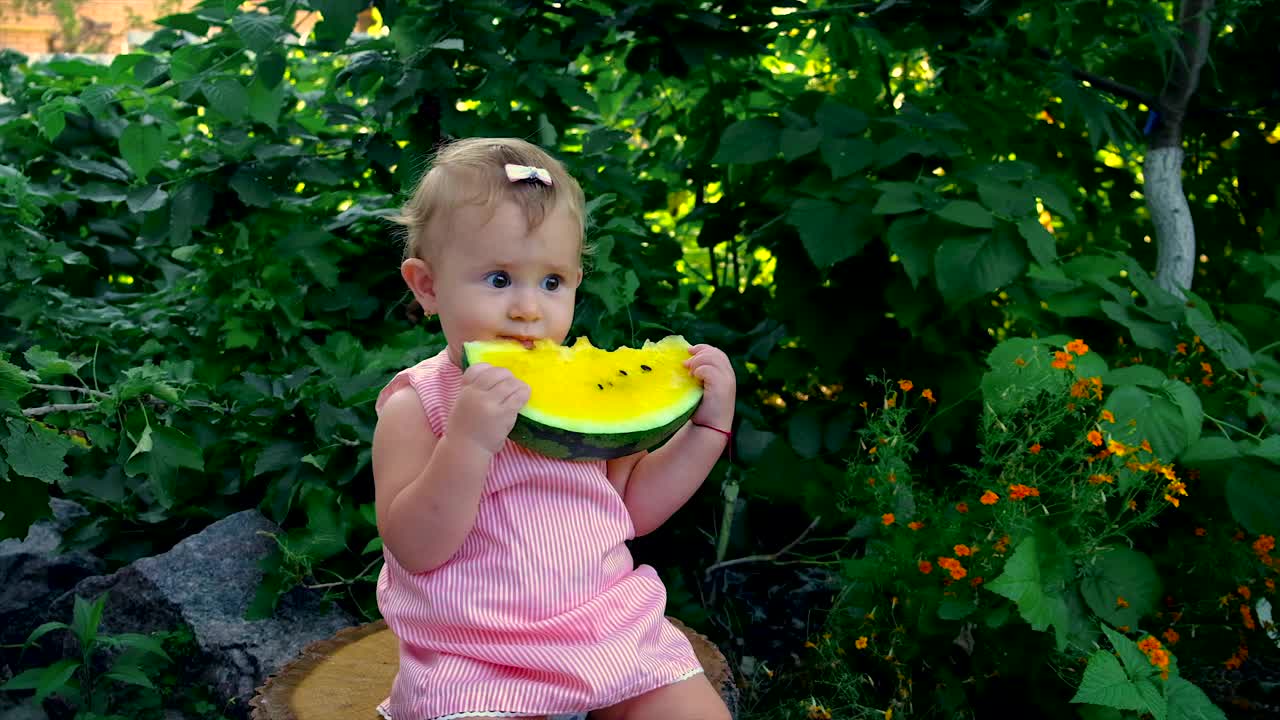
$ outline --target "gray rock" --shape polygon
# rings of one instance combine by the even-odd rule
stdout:
[[[229,715],[247,717],[248,703],[263,680],[298,654],[309,643],[331,636],[339,630],[357,623],[347,613],[324,602],[316,592],[298,587],[282,598],[273,617],[251,621],[244,618],[263,576],[258,563],[276,547],[273,539],[263,533],[280,533],[280,528],[253,509],[223,518],[160,555],[141,559],[111,575],[88,578],[56,603],[68,618],[76,595],[90,600],[109,591],[101,626],[102,633],[171,631],[185,625],[191,628],[197,648],[196,657],[175,658],[193,681],[206,685],[227,705],[223,708]]]
[[[47,610],[53,600],[67,592],[83,579],[102,573],[105,569],[104,561],[85,551],[57,554],[63,533],[78,519],[87,515],[88,511],[77,503],[53,497],[50,502],[54,518],[33,524],[24,540],[8,539],[0,541],[0,644],[23,643],[33,628],[50,619]]]

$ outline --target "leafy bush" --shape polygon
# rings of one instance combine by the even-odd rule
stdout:
[[[365,617],[376,617],[372,583],[379,556],[368,467],[373,395],[393,372],[442,347],[438,327],[406,316],[396,239],[386,220],[441,138],[487,134],[530,136],[559,153],[585,185],[597,248],[572,330],[607,348],[675,332],[723,346],[737,362],[741,393],[734,459],[659,535],[636,542],[636,555],[665,568],[675,608],[743,657],[772,650],[736,647],[727,637],[757,616],[735,587],[699,602],[706,565],[779,547],[813,522],[845,590],[829,616],[837,667],[799,687],[769,680],[752,701],[788,709],[836,681],[850,707],[925,713],[1015,698],[1027,708],[1072,697],[1096,645],[1120,650],[1124,675],[1140,689],[1151,671],[1098,629],[1158,636],[1175,679],[1274,651],[1238,607],[1269,591],[1264,538],[1280,531],[1280,367],[1274,333],[1280,289],[1274,205],[1277,129],[1248,109],[1270,102],[1269,90],[1239,72],[1207,80],[1187,134],[1197,168],[1184,179],[1205,258],[1184,301],[1151,280],[1155,251],[1137,167],[1144,149],[1139,102],[1103,98],[1048,52],[1155,89],[1178,30],[1160,6],[1130,1],[1041,12],[1031,3],[922,8],[742,3],[715,15],[679,2],[630,3],[381,3],[368,33],[351,37],[357,6],[323,3],[324,19],[301,45],[291,35],[305,3],[267,4],[262,12],[211,2],[169,19],[145,49],[102,66],[72,58],[32,66],[11,53],[0,61],[0,261],[11,271],[0,278],[0,471],[7,485],[0,537],[21,536],[55,493],[81,500],[93,514],[67,538],[120,564],[161,549],[223,514],[257,506],[286,529],[254,613],[299,582],[326,590]],[[1258,66],[1278,20],[1254,2],[1221,5],[1221,32],[1213,56],[1222,65]],[[849,380],[892,371],[894,404]],[[1133,449],[1100,459],[1090,430]],[[1021,588],[1031,571],[1055,582],[1038,594]],[[1086,338],[1091,351],[1056,359],[1072,338]],[[908,431],[906,397],[930,419]],[[1080,38],[1077,27],[1100,28],[1107,42]],[[910,377],[938,403],[897,386]],[[1010,500],[1011,484],[1041,493]],[[755,572],[766,583],[790,565]]]

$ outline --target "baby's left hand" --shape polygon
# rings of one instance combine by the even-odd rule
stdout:
[[[730,361],[724,352],[710,345],[698,344],[690,348],[691,358],[684,363],[690,370],[693,376],[702,382],[704,390],[703,399],[692,418],[693,422],[712,426],[726,431],[730,430],[734,415],[736,396],[736,377]]]

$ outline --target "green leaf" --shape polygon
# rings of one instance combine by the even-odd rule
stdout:
[[[134,633],[121,633],[110,636],[110,644],[131,649],[166,659],[171,659],[158,638],[149,635]],[[104,636],[103,640],[108,640]]]
[[[5,452],[5,459],[12,470],[21,475],[37,479],[50,484],[56,484],[65,478],[65,456],[71,447],[70,441],[53,431],[28,421],[8,419],[9,434],[0,443]]]
[[[1280,435],[1271,435],[1247,450],[1248,455],[1280,464]]]
[[[886,241],[891,251],[897,256],[909,278],[913,288],[918,287],[920,280],[929,274],[933,256],[942,240],[938,233],[931,231],[929,217],[922,215],[897,218],[889,227],[886,236]]]
[[[1026,268],[1026,260],[1010,236],[1002,232],[982,235],[952,237],[945,240],[937,249],[934,259],[934,275],[939,290],[948,303],[959,304],[998,290],[1017,279]]]
[[[1050,349],[1044,341],[1027,338],[1011,338],[1000,343],[989,354],[986,361],[990,369],[984,374],[981,384],[984,401],[999,415],[1008,414],[1035,400],[1043,393],[1065,392],[1069,381],[1065,373],[1052,367]]]
[[[793,416],[788,424],[788,438],[791,445],[798,454],[805,458],[814,458],[821,452],[823,436],[821,419],[817,409],[810,407],[805,407]]]
[[[832,171],[833,179],[839,179],[855,173],[873,164],[876,157],[876,145],[868,140],[857,138],[827,138],[821,142],[821,154],[824,161]]]
[[[584,289],[598,297],[604,303],[609,314],[613,314],[631,305],[634,301],[636,292],[639,288],[639,280],[634,270],[627,270],[623,272],[617,272],[606,275],[594,275],[590,277],[583,283]]]
[[[1182,677],[1170,677],[1167,688],[1168,720],[1227,720],[1226,714],[1212,702],[1204,692],[1194,684]]]
[[[277,128],[279,124],[279,119],[287,89],[286,85],[278,84],[273,88],[269,87],[264,82],[253,82],[249,89],[247,111],[250,118],[273,129]]]
[[[1053,235],[1041,225],[1035,217],[1027,217],[1017,223],[1019,233],[1026,242],[1029,251],[1036,262],[1042,266],[1050,266],[1057,262],[1056,240]]]
[[[839,204],[830,201],[802,198],[795,201],[787,215],[787,223],[797,228],[803,244],[811,259],[818,268],[824,269],[857,254],[871,237],[863,228],[865,210],[859,206]]]
[[[1221,436],[1203,437],[1188,448],[1179,459],[1182,463],[1191,465],[1232,460],[1239,458],[1241,454],[1236,442]]]
[[[250,100],[248,92],[238,79],[228,77],[218,77],[203,86],[203,90],[209,105],[209,109],[221,115],[233,123],[240,123],[245,119],[248,113]]]
[[[883,215],[907,213],[920,209],[924,206],[915,192],[895,187],[885,191],[877,201],[872,211],[873,214]]]
[[[994,213],[1012,220],[1021,219],[1034,221],[1039,225],[1035,212],[1035,198],[1030,192],[1007,183],[988,178],[983,178],[977,182],[977,191],[982,204]]]
[[[159,185],[140,188],[130,192],[127,199],[127,204],[130,211],[136,213],[143,213],[162,208],[168,199],[168,195]]]
[[[975,600],[971,598],[966,599],[957,597],[945,597],[939,602],[937,613],[939,618],[946,620],[959,620],[967,617],[977,610],[977,604]]]
[[[51,141],[55,141],[65,128],[66,123],[65,118],[67,113],[74,110],[76,105],[73,99],[63,96],[41,104],[36,111],[37,124],[45,137]]]
[[[354,28],[359,12],[365,8],[365,0],[309,0],[310,6],[322,14],[324,20],[315,27],[316,40],[326,48],[338,48],[347,40]]]
[[[780,146],[784,159],[790,161],[808,154],[817,149],[823,137],[823,131],[819,128],[800,129],[790,128],[784,128],[780,135]]]
[[[1175,332],[1169,324],[1155,322],[1140,316],[1131,305],[1124,305],[1111,301],[1102,301],[1099,306],[1109,318],[1124,326],[1130,331],[1133,342],[1140,347],[1164,350],[1173,347]]]
[[[255,83],[267,88],[273,89],[279,86],[286,70],[287,62],[283,53],[279,51],[273,51],[258,55],[256,68]]]
[[[20,368],[8,362],[5,355],[0,352],[0,412],[13,411],[19,408],[18,401],[32,390],[31,384],[27,379]]]
[[[0,691],[25,690],[36,690],[32,700],[37,705],[54,693],[67,691],[67,684],[82,664],[79,660],[67,658],[59,661],[50,666],[30,669],[16,675],[3,685],[0,685]]]
[[[1006,563],[1001,574],[985,586],[988,590],[1011,600],[1017,605],[1020,616],[1036,630],[1041,631],[1047,630],[1051,625],[1055,627],[1058,647],[1062,649],[1066,644],[1066,634],[1069,629],[1070,609],[1061,593],[1062,571],[1059,560],[1052,557],[1052,548],[1049,556],[1043,556],[1040,546],[1045,540],[1034,535],[1022,540]]]
[[[192,242],[192,229],[206,225],[213,203],[213,199],[208,187],[202,182],[193,180],[185,183],[173,194],[170,206],[170,232],[171,242],[176,246],[183,246]]]
[[[105,673],[105,677],[114,680],[137,686],[154,689],[154,685],[138,665],[122,663],[117,663],[111,670]]]
[[[1143,553],[1123,547],[1102,549],[1096,557],[1096,561],[1087,567],[1081,585],[1081,592],[1090,609],[1104,620],[1114,625],[1138,626],[1140,618],[1155,609],[1161,590],[1161,582],[1153,562]],[[1128,607],[1118,607],[1118,598],[1122,598],[1128,603]]]
[[[1103,650],[1098,650],[1091,655],[1079,688],[1071,700],[1072,703],[1087,703],[1125,710],[1145,710],[1147,706],[1136,686],[1129,678],[1115,656]]]
[[[934,212],[935,215],[948,221],[974,228],[989,229],[993,227],[994,223],[992,213],[981,205],[975,202],[967,200],[953,200],[948,202],[940,209]]]
[[[1149,441],[1157,457],[1166,462],[1170,462],[1198,440],[1203,416],[1198,396],[1179,381],[1166,380],[1158,395],[1134,385],[1120,386],[1108,396],[1104,408],[1114,413],[1116,424],[1109,427],[1116,439],[1129,445],[1138,445],[1144,440]]]
[[[241,167],[232,177],[229,183],[231,187],[245,204],[254,207],[264,208],[271,207],[276,199],[276,195],[266,183],[251,170]]]
[[[711,162],[721,164],[737,163],[742,164],[758,163],[773,158],[779,151],[781,131],[776,120],[772,118],[753,118],[735,122],[726,129],[720,138],[719,146]]]
[[[117,98],[117,93],[115,88],[109,85],[100,83],[89,87],[82,91],[79,97],[80,101],[92,116],[96,119],[102,121],[110,118],[109,109],[111,105]]]
[[[1199,335],[1203,343],[1217,354],[1221,361],[1228,367],[1235,370],[1243,370],[1252,366],[1254,361],[1246,346],[1236,337],[1231,326],[1217,321],[1207,314],[1205,301],[1201,300],[1193,306],[1185,309],[1187,323],[1194,332]]]
[[[1066,220],[1074,222],[1075,218],[1071,203],[1066,195],[1055,185],[1045,180],[1030,180],[1023,186],[1041,200],[1045,206],[1063,216]]]
[[[1138,647],[1136,643],[1125,635],[1105,624],[1101,624],[1102,630],[1118,655],[1130,679],[1137,681],[1151,677],[1157,670],[1149,661],[1147,657]]]
[[[231,28],[239,35],[245,46],[255,53],[260,55],[275,48],[284,25],[283,18],[279,16],[266,13],[252,12],[237,14],[231,21]]]
[[[24,357],[41,379],[46,381],[59,378],[66,375],[73,375],[89,361],[85,360],[70,361],[62,358],[55,352],[45,350],[37,346],[33,346],[24,353]]]
[[[1132,385],[1151,387],[1162,387],[1168,379],[1162,372],[1153,367],[1146,365],[1134,365],[1127,367],[1114,369],[1106,373],[1103,377],[1104,384],[1113,386]]]
[[[182,497],[186,497],[199,486],[182,483],[179,477],[181,469],[200,471],[204,470],[202,450],[190,437],[173,427],[162,426],[150,428],[149,441],[150,447],[144,450],[141,442],[124,467],[129,476],[145,475],[156,494],[157,499],[164,508],[172,508]]]
[[[155,126],[130,123],[121,134],[119,144],[121,155],[139,179],[145,179],[148,173],[159,163],[162,156],[165,143],[162,131]],[[129,205],[131,210],[138,212],[131,197]]]
[[[282,470],[296,465],[304,450],[300,444],[289,441],[277,441],[265,448],[255,461],[253,477],[256,477],[264,473]]]
[[[82,649],[91,647],[96,641],[100,624],[108,594],[104,591],[92,601],[86,599],[78,595],[74,596],[73,618],[70,629],[79,641]]]
[[[1280,472],[1256,462],[1236,463],[1232,469],[1225,486],[1226,500],[1233,517],[1251,534],[1280,534]]]
[[[42,637],[50,632],[57,630],[70,630],[69,626],[64,623],[55,621],[44,623],[33,630],[28,636],[23,644],[23,648],[31,647]]]
[[[827,98],[815,113],[815,120],[829,137],[836,137],[860,134],[867,129],[869,122],[867,114],[859,110]]]
[[[20,541],[27,536],[29,528],[34,522],[52,517],[49,491],[50,485],[40,480],[0,471],[0,495],[5,499],[0,505],[0,540],[15,538]],[[3,470],[4,461],[0,460],[0,470]]]

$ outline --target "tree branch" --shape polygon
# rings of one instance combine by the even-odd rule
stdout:
[[[99,403],[93,403],[55,404],[50,405],[25,409],[23,411],[23,415],[27,417],[35,417],[58,412],[68,412],[93,409],[97,407]]]
[[[1191,100],[1197,89],[1201,70],[1207,59],[1210,36],[1209,15],[1213,9],[1215,0],[1182,0],[1178,25],[1181,32],[1178,51],[1173,58],[1170,75],[1161,93],[1156,106],[1161,115],[1153,131],[1151,148],[1180,147],[1182,142],[1182,124]]]
[[[61,391],[83,393],[96,397],[110,397],[107,393],[88,388],[62,385],[38,384],[32,384],[33,388],[49,391]]]
[[[1150,107],[1156,107],[1158,100],[1156,96],[1136,88],[1096,74],[1080,69],[1061,59],[1055,59],[1048,49],[1041,48],[1033,48],[1032,53],[1037,57],[1048,62],[1060,64],[1068,70],[1073,77],[1079,80],[1088,82],[1091,86],[1115,96],[1140,102]]]

